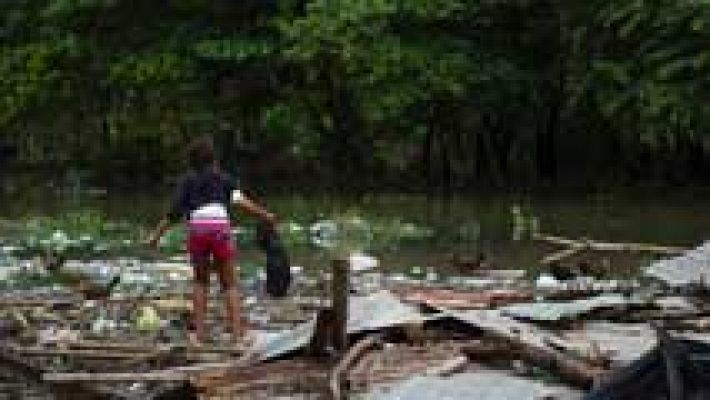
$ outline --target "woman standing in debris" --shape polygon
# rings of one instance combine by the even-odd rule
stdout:
[[[157,246],[158,241],[171,225],[181,220],[186,220],[188,230],[187,247],[194,270],[193,299],[193,331],[190,336],[192,340],[199,343],[205,341],[205,317],[207,305],[210,271],[217,271],[224,298],[224,305],[233,338],[238,341],[244,340],[246,331],[241,322],[241,301],[238,289],[238,278],[233,265],[236,252],[231,236],[229,209],[233,205],[265,222],[268,226],[273,227],[276,217],[246,197],[240,189],[235,179],[220,169],[214,146],[210,137],[204,136],[193,141],[188,148],[190,169],[183,178],[177,191],[170,210],[160,222],[149,238],[149,243],[153,246]]]

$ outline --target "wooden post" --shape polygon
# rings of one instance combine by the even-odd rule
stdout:
[[[345,353],[347,349],[347,332],[348,310],[349,284],[349,263],[347,259],[337,259],[332,261],[332,275],[331,296],[334,321],[332,344],[335,350],[341,355]]]

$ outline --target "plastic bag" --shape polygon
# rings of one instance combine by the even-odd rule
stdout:
[[[288,256],[279,236],[276,231],[262,224],[257,227],[257,240],[259,247],[266,253],[266,290],[269,295],[276,298],[284,297],[287,293],[292,280]]]

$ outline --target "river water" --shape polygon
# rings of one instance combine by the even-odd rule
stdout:
[[[598,194],[482,194],[474,196],[434,197],[406,194],[374,194],[354,197],[302,191],[265,196],[262,202],[279,215],[282,225],[307,232],[314,222],[354,216],[364,221],[375,230],[391,228],[407,231],[390,242],[376,236],[360,246],[379,257],[384,268],[394,270],[422,267],[445,268],[454,264],[453,260],[471,260],[483,255],[487,264],[505,268],[535,269],[540,258],[556,248],[530,240],[531,232],[614,241],[644,242],[670,245],[693,246],[706,239],[710,226],[710,216],[705,207],[710,190],[648,190],[643,192],[624,190]],[[169,202],[169,191],[58,191],[47,187],[2,194],[0,216],[3,220],[22,221],[35,216],[58,217],[79,210],[96,210],[109,220],[128,221],[136,227],[146,229],[157,221]],[[297,241],[288,242],[293,263],[310,267],[323,262],[322,251]],[[612,257],[611,263],[618,269],[629,270],[649,261],[646,256],[630,257]],[[259,262],[259,253],[246,243],[241,257],[244,262]],[[248,217],[236,215],[237,223],[250,224]],[[592,255],[595,260],[609,255]]]

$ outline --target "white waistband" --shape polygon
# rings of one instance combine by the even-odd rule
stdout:
[[[216,203],[210,203],[203,206],[191,212],[190,216],[190,220],[229,220],[229,215],[227,210],[222,204]]]

